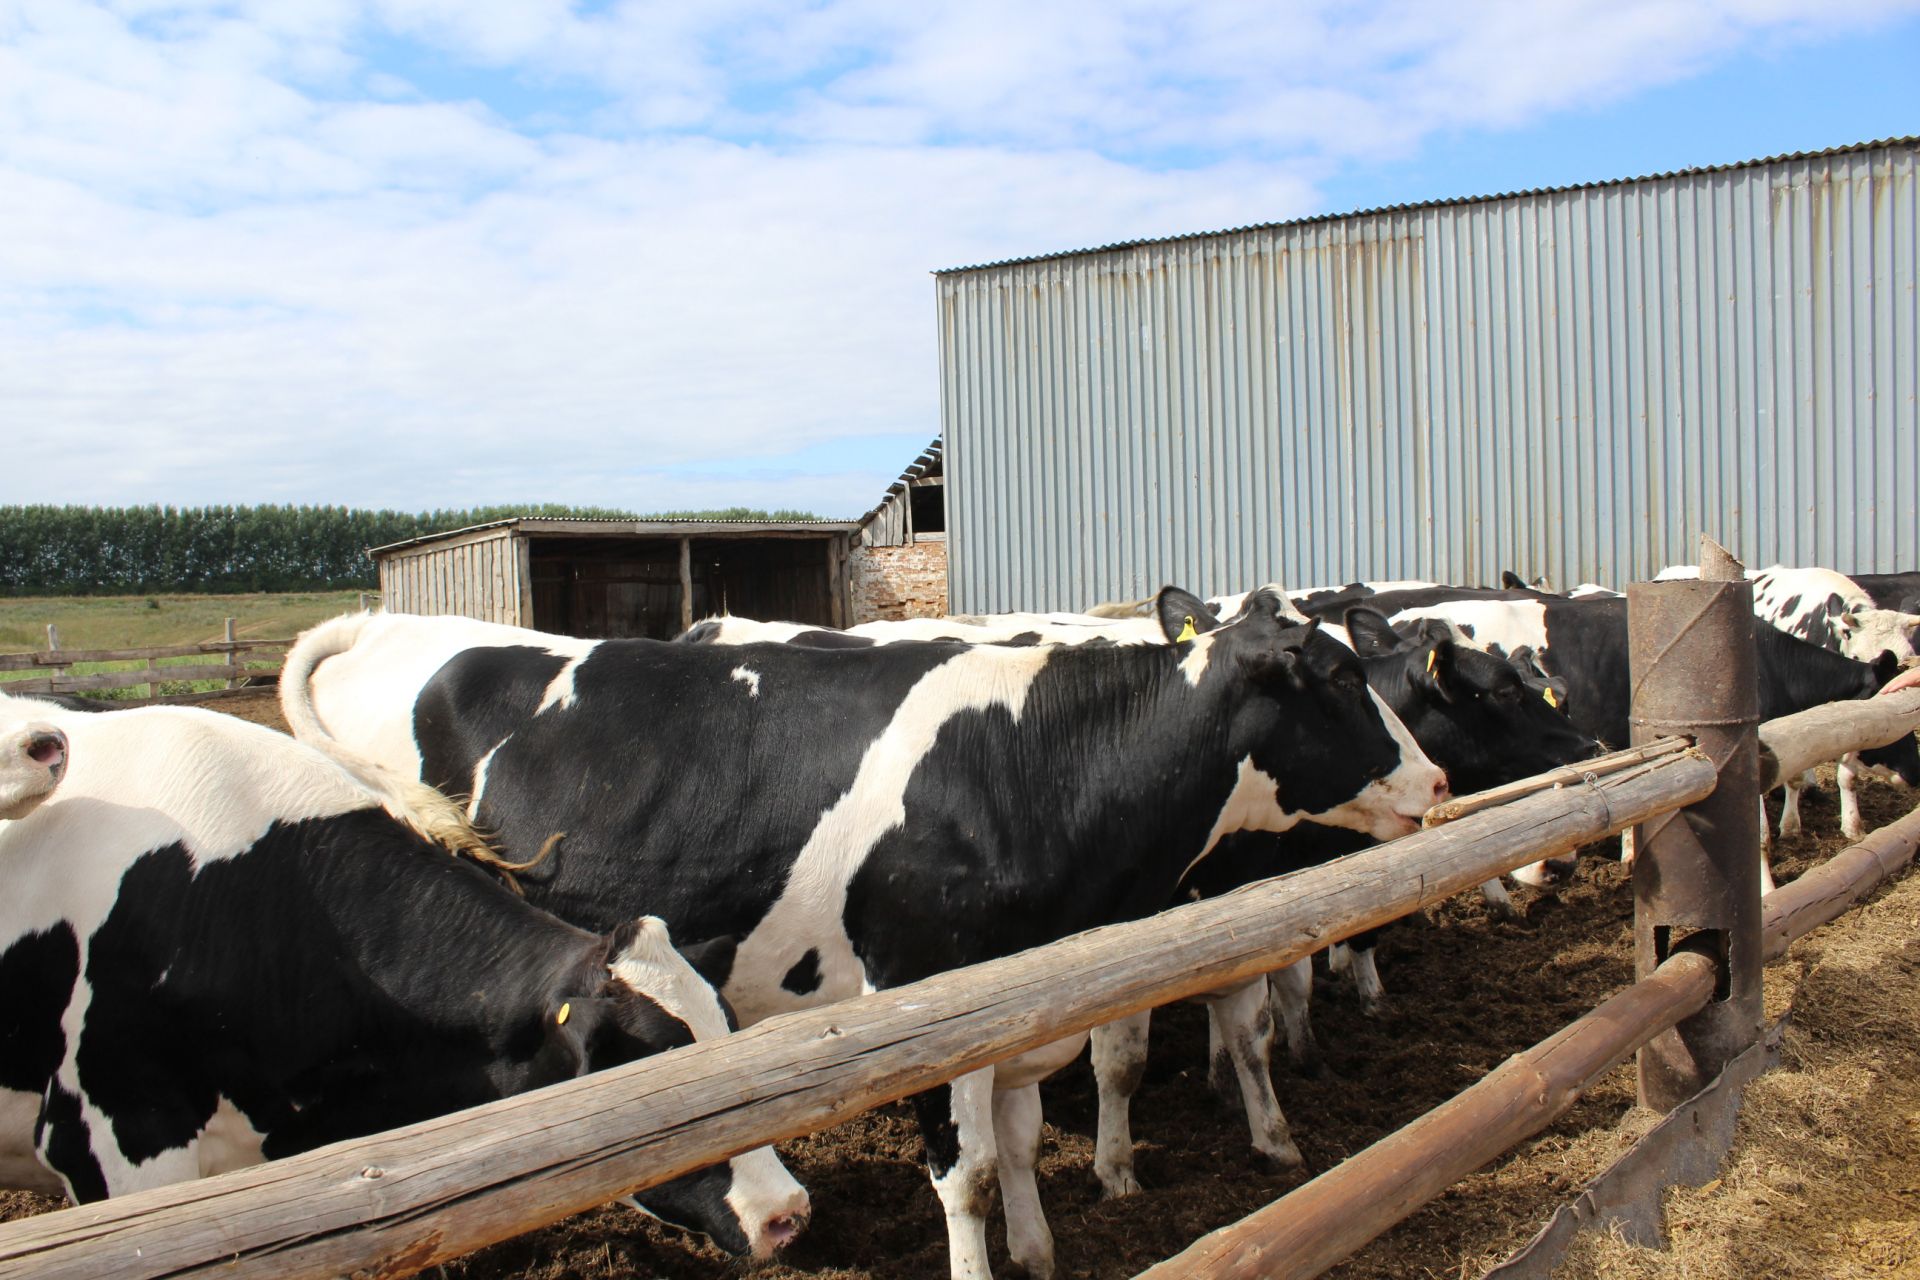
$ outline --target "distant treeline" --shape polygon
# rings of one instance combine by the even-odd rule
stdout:
[[[0,595],[109,595],[113,594],[275,592],[377,588],[377,572],[364,550],[420,536],[513,517],[640,518],[630,511],[546,504],[418,513],[325,506],[253,506],[96,508],[46,505],[0,506]],[[732,508],[718,511],[658,513],[648,518],[810,520],[809,513]]]

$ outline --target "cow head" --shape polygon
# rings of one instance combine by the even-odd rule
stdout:
[[[607,984],[593,997],[567,999],[547,1016],[549,1051],[562,1055],[577,1074],[627,1062],[672,1048],[725,1035],[733,1029],[731,1012],[694,961],[717,968],[731,965],[731,939],[681,953],[673,947],[664,921],[644,916],[617,929],[610,939]],[[640,1192],[627,1203],[665,1222],[705,1235],[729,1251],[765,1258],[800,1234],[811,1212],[808,1196],[769,1148],[761,1148]]]
[[[1449,781],[1460,791],[1480,791],[1596,755],[1600,744],[1574,727],[1552,698],[1529,688],[1509,662],[1453,642],[1445,636],[1416,643],[1403,642],[1383,615],[1366,607],[1349,609],[1344,622],[1363,661],[1368,681],[1386,700],[1430,758],[1446,771]]]
[[[1156,611],[1163,631],[1179,653],[1180,668],[1196,686],[1215,685],[1228,698],[1228,755],[1241,761],[1239,781],[1220,819],[1220,832],[1243,829],[1284,830],[1303,818],[1387,839],[1415,830],[1425,811],[1448,795],[1445,775],[1426,755],[1391,710],[1368,686],[1365,673],[1353,651],[1319,632],[1318,622],[1298,622],[1284,593],[1271,585],[1251,593],[1231,622],[1222,625],[1197,597],[1170,587],[1160,594]]]
[[[1869,772],[1881,776],[1893,776],[1909,786],[1920,786],[1920,739],[1907,733],[1891,744],[1858,752],[1859,763]],[[1871,663],[1871,693],[1876,692],[1900,672],[1900,659],[1891,651],[1882,651]]]
[[[68,741],[63,732],[49,724],[36,721],[10,720],[0,724],[0,820],[23,818],[42,803],[57,787],[65,773],[69,756]]]
[[[1891,652],[1897,659],[1904,660],[1920,655],[1920,615],[1870,607],[1854,607],[1832,616],[1832,623],[1839,641],[1840,651],[1857,660],[1870,660],[1883,651]]]

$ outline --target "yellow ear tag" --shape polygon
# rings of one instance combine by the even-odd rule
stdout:
[[[571,1007],[570,1002],[563,1004],[556,1017],[556,1025],[564,1025],[570,1014]]]
[[[1184,617],[1184,626],[1180,633],[1176,636],[1175,643],[1184,643],[1196,639],[1198,635],[1192,615]]]
[[[1558,702],[1554,692],[1550,687],[1543,691],[1543,697],[1550,707],[1558,708]]]
[[[1426,670],[1429,675],[1433,674],[1436,658],[1436,650],[1430,649],[1427,655],[1426,664]]]

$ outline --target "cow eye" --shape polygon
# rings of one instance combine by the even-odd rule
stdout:
[[[1339,689],[1349,692],[1357,692],[1365,687],[1365,679],[1361,673],[1347,668],[1342,668],[1335,671],[1331,678],[1333,684]]]

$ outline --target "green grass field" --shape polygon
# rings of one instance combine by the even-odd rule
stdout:
[[[234,618],[236,636],[245,639],[290,639],[313,624],[358,607],[360,592],[347,591],[282,594],[0,598],[0,653],[20,653],[46,650],[48,624],[56,626],[62,650],[137,649],[189,645],[222,639],[225,618]],[[79,664],[71,674],[82,675],[118,669],[144,669],[144,662]],[[163,682],[162,693],[182,693],[220,686],[214,681]],[[144,685],[120,690],[99,691],[98,697],[144,697]],[[37,672],[0,672],[0,682],[43,675]],[[193,664],[207,659],[181,658],[160,663]]]

